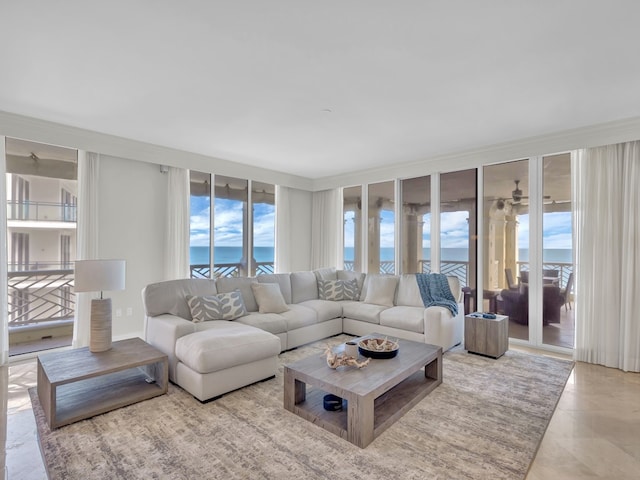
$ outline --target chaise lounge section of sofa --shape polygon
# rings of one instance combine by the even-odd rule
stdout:
[[[200,279],[181,279],[151,284],[144,288],[142,294],[145,311],[145,340],[169,356],[169,379],[203,401],[275,375],[277,367],[277,355],[282,351],[342,333],[360,336],[376,332],[390,336],[438,345],[446,350],[462,342],[464,319],[461,288],[457,277],[447,277],[450,289],[458,305],[458,312],[455,316],[446,308],[438,306],[424,307],[415,275],[368,275],[329,268],[312,271],[264,275],[253,277],[227,277],[214,280]],[[239,291],[243,305],[232,320],[194,318],[192,310],[194,299],[226,297]],[[347,289],[352,296],[344,300]]]

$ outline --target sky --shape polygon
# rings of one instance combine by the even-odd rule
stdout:
[[[571,249],[572,241],[571,212],[555,212],[543,214],[543,249]],[[467,248],[469,235],[467,218],[469,214],[465,211],[457,212],[442,212],[441,217],[441,248]],[[381,216],[382,220],[380,225],[381,247],[394,248],[394,237],[393,212],[382,211]],[[528,248],[529,242],[529,215],[518,215],[518,240],[519,248]],[[345,212],[345,247],[353,247],[354,232],[353,227],[353,212]],[[423,231],[423,248],[430,248],[430,213],[423,217],[424,224]]]
[[[242,246],[243,204],[238,201],[216,198],[214,210],[214,240],[216,246]],[[191,213],[190,246],[209,246],[209,221],[210,209],[208,197],[191,196]],[[275,209],[273,205],[255,203],[254,208],[254,224],[253,229],[255,247],[273,247],[275,232]]]
[[[240,246],[242,242],[242,202],[215,198],[215,246]],[[571,212],[544,213],[543,220],[543,244],[545,249],[570,249],[572,244],[571,235]],[[441,248],[468,248],[468,214],[465,210],[456,212],[442,212],[441,217]],[[209,246],[209,212],[208,198],[193,196],[191,200],[191,246]],[[271,205],[261,204],[254,204],[254,246],[274,246],[275,207]],[[394,211],[384,210],[381,212],[380,235],[382,248],[394,248]],[[518,240],[519,248],[529,248],[529,215],[518,215]],[[353,212],[345,212],[345,247],[353,247]],[[423,248],[430,248],[430,213],[423,217]]]

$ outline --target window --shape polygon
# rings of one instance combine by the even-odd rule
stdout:
[[[529,160],[517,161],[485,166],[483,171],[484,209],[484,270],[483,274],[484,292],[483,311],[496,311],[508,315],[510,320],[509,333],[510,337],[528,340],[528,322],[529,218]]]
[[[192,278],[213,278],[229,276],[252,276],[274,272],[275,230],[275,185],[206,173],[190,171],[190,261]],[[211,189],[212,179],[215,186],[213,199]],[[251,201],[251,209],[247,208]]]
[[[430,176],[402,180],[402,211],[401,215],[402,263],[402,273],[430,273],[430,240],[431,180]]]
[[[251,182],[251,196],[253,220],[253,226],[252,230],[253,244],[252,274],[255,275],[274,273],[275,228],[275,185],[258,182]]]
[[[63,188],[61,191],[61,217],[62,221],[77,222],[77,215],[76,211],[77,207],[77,197],[67,190]]]
[[[71,256],[71,235],[62,234],[60,237],[60,269],[72,269]]]
[[[571,307],[573,300],[573,255],[571,197],[571,155],[567,153],[558,155],[543,157],[543,214],[542,219],[543,277],[543,343],[561,347],[574,348],[575,321],[574,313]]]
[[[29,207],[30,187],[29,183],[26,179],[19,175],[8,173],[6,174],[10,179],[10,200],[9,200],[11,207],[9,218],[11,220],[25,220],[29,219]]]
[[[343,232],[343,251],[344,269],[350,271],[363,272],[362,255],[362,186],[343,188],[343,219],[344,223]]]
[[[9,269],[11,271],[22,271],[30,269],[29,260],[29,234],[20,232],[11,232],[9,247],[11,253]]]
[[[6,138],[5,149],[6,153],[7,219],[7,275],[8,291],[7,302],[9,325],[9,355],[25,352],[16,348],[18,327],[31,324],[34,328],[33,337],[39,339],[37,329],[46,328],[53,322],[66,321],[58,325],[60,334],[59,345],[64,346],[71,343],[75,305],[75,295],[72,289],[74,274],[72,265],[76,247],[77,167],[77,150],[15,139]],[[35,351],[42,349],[42,345],[35,343],[30,347]]]
[[[190,171],[190,262],[191,278],[211,278],[210,258],[211,246],[211,174],[194,171]]]
[[[381,183],[369,184],[368,190],[368,273],[395,274],[395,238],[394,181],[389,181]]]
[[[441,209],[440,222],[440,273],[458,277],[462,286],[468,287],[472,301],[475,296],[476,277],[477,195],[477,169],[471,169],[440,174],[440,205]]]
[[[215,277],[224,276],[248,276],[249,272],[248,249],[248,180],[215,175],[214,224],[214,267]]]

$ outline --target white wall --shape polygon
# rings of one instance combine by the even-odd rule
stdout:
[[[112,299],[113,317],[113,337],[117,339],[133,336],[142,336],[144,314],[141,297],[141,290],[145,285],[162,280],[164,265],[164,235],[167,176],[161,173],[158,165],[131,160],[101,155],[100,160],[99,187],[99,258],[126,259],[126,290],[119,292],[107,292]],[[116,309],[122,309],[122,317],[116,317]],[[127,317],[127,308],[132,308],[132,315]]]
[[[99,233],[99,258],[120,258],[126,260],[126,290],[119,292],[108,292],[108,296],[112,298],[114,339],[143,335],[144,313],[140,292],[147,284],[163,280],[164,262],[164,231],[166,219],[165,209],[167,185],[167,175],[161,173],[159,165],[151,163],[100,155],[99,214],[100,218]],[[290,192],[291,206],[291,257],[291,271],[308,270],[310,263],[311,233],[311,192],[292,188]],[[132,316],[126,316],[127,308],[132,308]],[[115,317],[118,309],[122,310],[122,317]]]
[[[290,243],[291,249],[291,253],[290,261],[291,271],[302,271],[310,269],[311,244],[311,214],[312,192],[295,189],[290,189],[290,207],[291,221],[289,227],[291,230],[291,239]]]

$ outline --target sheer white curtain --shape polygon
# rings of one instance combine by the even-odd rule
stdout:
[[[286,273],[291,271],[291,260],[290,256],[291,248],[291,232],[290,223],[291,219],[290,198],[290,191],[288,187],[276,185],[276,221],[275,244],[275,273]]]
[[[340,263],[341,257],[340,247],[341,243],[342,223],[342,189],[334,189],[313,193],[312,202],[312,232],[311,255],[311,269],[326,267],[338,267]]]
[[[165,270],[164,274],[165,280],[169,280],[190,277],[189,245],[190,241],[190,187],[189,170],[169,166],[168,175],[167,208],[167,220],[165,234]]]
[[[98,259],[98,229],[99,221],[98,214],[99,192],[99,154],[78,150],[78,196],[77,219],[77,251],[76,256],[78,260]],[[77,348],[89,345],[90,331],[90,325],[91,293],[76,293],[76,305],[72,347]]]
[[[576,341],[575,356],[576,360],[593,363],[635,372],[640,372],[640,158],[640,141],[588,149],[579,151],[574,162],[574,203],[576,262],[576,309]]]
[[[4,232],[0,236],[0,292],[0,304],[2,324],[0,328],[0,365],[4,365],[8,363],[8,332],[7,279],[7,227],[6,208],[0,208],[0,232]],[[6,180],[5,182],[6,172],[5,137],[0,135],[0,173],[2,177],[0,184],[0,200],[3,206],[7,204]]]

